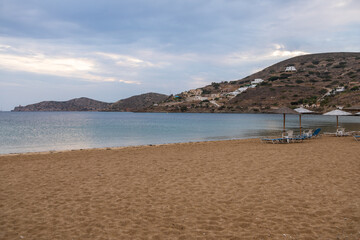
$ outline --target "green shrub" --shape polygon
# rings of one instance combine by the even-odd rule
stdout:
[[[279,77],[277,76],[272,76],[268,78],[268,81],[275,81],[279,79]],[[264,83],[263,81],[262,83]]]
[[[188,110],[187,106],[181,106],[180,110],[182,111],[180,112],[186,112]]]
[[[290,76],[292,75],[290,74],[282,73],[279,78],[280,79],[285,79],[289,77]]]
[[[219,83],[213,82],[210,84],[216,89],[218,89],[220,85]]]
[[[356,87],[353,87],[349,90],[353,91],[356,91],[360,89],[359,86],[354,86]]]
[[[337,65],[333,66],[333,68],[345,68],[346,66],[346,62],[341,62]]]
[[[265,81],[259,84],[261,86],[272,86],[272,83],[266,82]]]
[[[316,60],[312,61],[312,63],[316,65],[319,64],[320,61]]]
[[[301,80],[296,80],[296,83],[299,84],[303,83],[305,81]]]
[[[319,92],[319,94],[323,94],[322,95],[327,93],[328,92],[327,89],[321,89]]]

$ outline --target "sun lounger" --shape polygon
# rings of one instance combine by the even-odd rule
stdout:
[[[301,142],[306,138],[302,137],[294,137],[290,138],[288,137],[285,137],[281,138],[267,138],[261,139],[262,142],[267,143],[279,144],[280,143],[292,143]]]
[[[347,135],[345,131],[345,128],[338,128],[336,132],[336,136],[339,137],[346,136]]]
[[[355,135],[353,136],[356,141],[360,141],[360,135]]]
[[[312,133],[310,138],[317,137],[321,136],[320,135],[321,128],[318,128]]]
[[[280,143],[285,143],[283,142],[287,139],[283,138],[265,138],[260,140],[265,143],[271,143],[275,144]]]
[[[321,136],[319,134],[321,130],[321,128],[317,128],[313,133],[312,130],[307,131],[309,132],[303,132],[305,133],[300,136],[298,136],[298,137],[306,139],[309,139]]]
[[[293,138],[293,131],[292,130],[288,130],[288,131],[283,133],[282,136],[282,138]]]

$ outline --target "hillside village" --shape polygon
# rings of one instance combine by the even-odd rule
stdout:
[[[314,54],[301,56],[289,59],[276,64],[240,80],[217,83],[214,82],[210,85],[201,88],[189,90],[170,97],[162,103],[155,104],[145,111],[188,112],[270,112],[280,106],[287,106],[292,108],[301,107],[311,108],[316,111],[322,111],[330,109],[351,107],[356,105],[360,105],[360,53],[328,53],[324,54]]]

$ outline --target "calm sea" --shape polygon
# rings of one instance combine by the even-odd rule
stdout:
[[[129,146],[138,145],[217,140],[251,138],[280,135],[282,128],[282,115],[270,114],[226,114],[156,113],[121,113],[99,112],[0,112],[0,154],[60,150],[106,147]],[[302,128],[315,128],[320,127],[325,131],[335,131],[336,125],[336,116],[302,115]],[[360,130],[360,117],[340,117],[340,125],[350,131]],[[292,115],[287,115],[286,122],[287,129],[298,130],[299,123],[298,116]]]

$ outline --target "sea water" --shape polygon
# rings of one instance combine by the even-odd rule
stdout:
[[[257,138],[269,136],[280,136],[283,126],[283,116],[275,114],[222,114],[200,113],[133,113],[111,112],[0,112],[0,154],[30,152],[107,147],[112,147],[170,143],[217,140],[252,138]],[[302,129],[321,127],[323,131],[334,132],[336,127],[336,116],[302,115]],[[350,131],[360,131],[360,117],[352,116],[340,116],[340,125]],[[286,129],[298,131],[299,127],[299,117],[295,115],[286,115]]]

